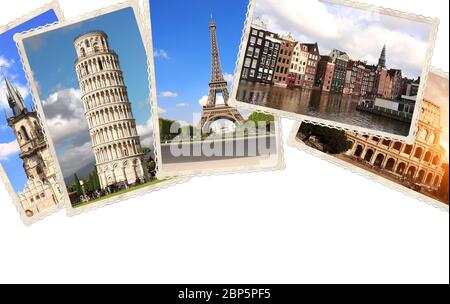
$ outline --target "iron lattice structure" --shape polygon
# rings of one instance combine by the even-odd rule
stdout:
[[[220,119],[226,119],[231,121],[236,124],[244,121],[243,117],[235,108],[228,106],[229,94],[227,84],[224,78],[221,65],[217,40],[217,35],[216,31],[217,27],[215,21],[211,18],[210,24],[209,24],[211,40],[211,58],[212,62],[211,71],[211,80],[209,84],[209,91],[207,104],[203,108],[201,123],[202,130],[208,131],[212,123]],[[217,105],[217,95],[222,94],[224,101],[224,105]]]

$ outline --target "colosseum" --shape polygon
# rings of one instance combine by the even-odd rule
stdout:
[[[352,148],[346,154],[350,159],[358,161],[375,169],[380,170],[405,183],[413,183],[430,191],[437,191],[441,184],[444,174],[444,158],[446,155],[446,151],[441,145],[441,120],[440,107],[429,101],[425,100],[422,106],[422,111],[420,115],[416,140],[413,145],[408,145],[397,141],[385,140],[372,136],[360,135],[353,133],[347,134],[349,140],[352,144]]]
[[[145,164],[145,157],[142,153],[141,145],[132,109],[120,64],[118,55],[109,47],[107,34],[101,31],[94,31],[83,35],[75,39],[74,43],[78,57],[75,63],[75,67],[79,82],[85,109],[85,115],[88,125],[102,189],[112,185],[123,184],[131,185],[148,180],[148,174]]]

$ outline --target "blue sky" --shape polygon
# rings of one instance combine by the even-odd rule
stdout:
[[[14,34],[18,33],[57,21],[57,17],[52,9],[0,35],[0,60],[3,64],[3,73],[10,78],[13,83],[19,87],[24,94],[26,104],[30,109],[31,101],[27,87],[27,83],[20,60],[16,45],[13,39]],[[23,162],[18,156],[18,152],[10,154],[5,152],[6,155],[0,156],[0,161],[6,172],[15,190],[19,192],[22,191],[27,181],[26,175],[23,170]],[[0,116],[0,145],[5,144],[9,144],[17,139],[11,129],[7,127],[7,123],[2,109]],[[1,107],[4,108],[5,92],[0,89],[2,103]],[[3,83],[3,76],[2,74],[0,82]]]
[[[82,168],[91,165],[94,159],[82,103],[80,99],[79,85],[75,71],[74,62],[77,57],[73,42],[78,35],[95,30],[100,30],[107,33],[110,47],[118,54],[124,76],[137,125],[148,135],[144,129],[148,126],[151,111],[148,99],[149,92],[148,87],[147,57],[136,20],[132,8],[124,9],[25,39],[24,44],[25,48],[35,80],[38,84],[40,91],[40,97],[44,104],[44,110],[52,138],[56,148],[58,157],[64,176],[69,177]]]
[[[155,62],[155,69],[158,95],[158,104],[161,109],[161,117],[193,123],[193,113],[201,113],[199,100],[208,93],[211,70],[211,54],[209,22],[212,13],[217,25],[217,32],[220,55],[224,74],[233,74],[238,52],[247,9],[247,1],[239,0],[189,0],[191,1],[178,1],[175,7],[171,1],[150,1],[154,49],[156,53]],[[170,92],[176,94],[165,94],[177,97],[163,97],[163,92]]]

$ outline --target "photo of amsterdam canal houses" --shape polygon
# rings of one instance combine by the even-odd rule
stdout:
[[[1,109],[0,120],[0,175],[25,224],[30,225],[58,210],[64,206],[61,188],[56,179],[56,168],[54,159],[49,152],[48,143],[42,128],[42,123],[30,95],[26,77],[20,62],[20,57],[13,36],[17,33],[62,20],[63,16],[57,3],[53,2],[27,15],[20,18],[6,26],[0,27],[0,105]]]
[[[427,82],[418,125],[416,139],[412,144],[406,144],[399,141],[383,139],[378,137],[342,131],[330,128],[304,123],[296,126],[290,140],[291,145],[318,155],[369,177],[412,196],[425,201],[448,212],[449,196],[449,87],[448,74],[432,68]]]
[[[158,151],[158,176],[186,176],[281,169],[284,165],[279,124],[279,120],[272,115],[256,112],[241,111],[228,104],[232,72],[235,64],[242,24],[245,19],[247,4],[241,1],[214,1],[206,3],[199,0],[177,3],[175,7],[171,1],[150,1],[145,1],[148,24],[152,37],[151,41],[154,52],[152,66],[154,66],[157,90],[153,92],[155,139]]]
[[[413,141],[425,82],[428,74],[439,20],[407,14],[350,1],[288,0],[252,0],[239,58],[238,71],[234,81],[230,104],[244,108],[261,110],[295,119],[327,125],[405,141]]]
[[[149,101],[149,88],[147,62],[147,54],[142,37],[142,23],[138,13],[137,2],[130,1],[63,23],[20,35],[15,37],[24,60],[24,64],[32,85],[32,91],[38,101],[39,110],[45,117],[45,125],[54,144],[53,149],[61,170],[60,179],[64,182],[69,216],[122,200],[130,196],[145,193],[170,185],[173,181],[156,179],[156,168],[151,119],[151,107]]]

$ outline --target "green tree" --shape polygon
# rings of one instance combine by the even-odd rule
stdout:
[[[156,169],[156,162],[151,158],[149,158],[147,162],[147,168],[149,173],[151,173],[155,171]]]
[[[145,155],[146,155],[151,152],[151,149],[146,147],[143,147],[141,152]]]
[[[84,195],[83,194],[83,193],[80,181],[76,173],[74,176],[74,187],[73,185],[74,192],[76,192],[78,196]]]
[[[343,131],[332,128],[315,125],[313,124],[303,123],[300,128],[299,133],[303,134],[303,141],[306,142],[314,135],[324,147],[324,152],[331,154],[339,154],[348,151],[351,147],[351,143],[348,139],[346,133]]]
[[[273,115],[257,112],[253,112],[248,118],[246,122],[252,122],[257,127],[259,127],[261,123],[264,123],[266,126],[266,131],[269,132],[271,131],[271,126],[275,119]]]
[[[181,125],[177,122],[173,120],[170,120],[161,118],[159,119],[160,137],[161,141],[168,141],[172,140],[180,134],[181,134]]]
[[[100,179],[99,179],[97,167],[95,167],[92,174],[92,189],[93,191],[102,189],[101,188]]]

